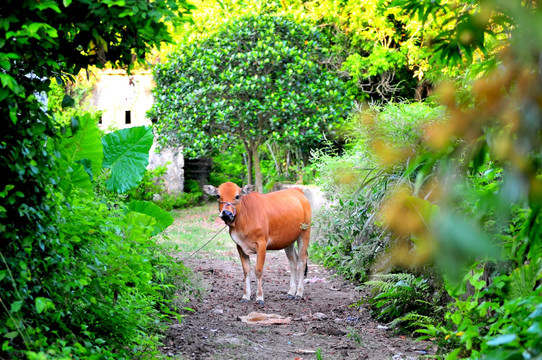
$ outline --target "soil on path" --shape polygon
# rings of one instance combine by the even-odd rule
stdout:
[[[301,300],[287,300],[286,293],[289,282],[289,266],[284,252],[268,252],[264,273],[264,287],[265,305],[262,307],[254,302],[255,293],[250,303],[241,303],[242,290],[242,270],[237,254],[232,251],[222,255],[222,259],[213,258],[214,254],[206,254],[203,259],[191,259],[185,263],[200,277],[205,290],[202,297],[191,299],[186,306],[192,308],[194,312],[186,311],[182,324],[177,324],[170,327],[162,349],[164,354],[181,359],[338,359],[389,359],[393,360],[431,358],[431,344],[426,342],[416,342],[407,337],[394,335],[383,325],[372,320],[367,307],[351,306],[363,296],[353,285],[333,276],[329,271],[309,262],[309,270],[305,285],[305,298]],[[258,325],[245,323],[239,318],[253,312],[279,315],[291,322],[281,325]],[[252,273],[252,292],[256,289],[255,277]]]

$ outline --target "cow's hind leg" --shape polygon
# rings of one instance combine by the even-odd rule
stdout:
[[[306,275],[308,254],[308,249],[310,237],[310,228],[303,230],[301,235],[298,241],[298,249],[299,259],[297,263],[299,279],[296,294],[296,298],[303,298],[304,284],[304,280]]]
[[[292,299],[295,298],[296,292],[297,269],[298,259],[298,255],[295,248],[295,242],[291,244],[291,245],[284,249],[287,257],[289,261],[290,271],[290,287],[288,293],[288,299]]]
[[[240,246],[236,246],[240,257],[244,275],[244,293],[242,297],[242,302],[246,302],[250,300],[251,295],[250,280],[250,269],[251,271],[250,259],[248,255],[246,255]]]

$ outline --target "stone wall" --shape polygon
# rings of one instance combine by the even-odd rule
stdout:
[[[164,149],[159,153],[155,152],[156,142],[152,147],[149,156],[149,162],[148,169],[154,169],[160,166],[166,166],[167,170],[163,178],[165,183],[165,187],[169,193],[179,193],[183,192],[184,186],[184,158],[179,149]]]

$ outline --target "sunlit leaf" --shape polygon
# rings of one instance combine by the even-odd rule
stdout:
[[[94,116],[90,113],[86,113],[78,117],[79,124],[77,130],[70,136],[63,139],[61,149],[63,156],[70,165],[78,161],[86,159],[90,162],[94,178],[98,175],[102,169],[102,161],[103,157],[101,135]]]
[[[13,339],[17,337],[19,333],[16,331],[11,331],[13,332],[9,332],[3,335],[3,337],[10,339]]]
[[[111,168],[111,178],[105,182],[108,189],[121,193],[136,187],[142,179],[148,164],[149,152],[153,142],[153,138],[152,127],[140,126],[120,130],[107,134],[102,138],[102,142],[104,149],[104,157],[103,168]]]
[[[46,309],[47,305],[47,299],[46,299],[42,297],[37,297],[35,300],[35,304],[38,314],[43,312]]]
[[[129,211],[126,216],[126,223],[128,226],[129,232],[132,239],[141,241],[144,240],[146,241],[151,234],[155,231],[156,222],[155,218],[149,215],[142,213],[134,211]]]
[[[23,301],[16,301],[11,304],[11,312],[14,313],[18,312],[22,307],[23,303]]]
[[[129,210],[141,213],[150,216],[154,218],[156,222],[154,230],[152,235],[156,235],[164,230],[172,224],[174,220],[172,216],[166,211],[161,208],[157,205],[151,202],[134,200],[130,202],[127,206]]]

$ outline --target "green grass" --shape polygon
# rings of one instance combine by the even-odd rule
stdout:
[[[171,211],[175,221],[168,229],[163,239],[164,245],[177,249],[181,252],[186,253],[187,256],[198,249],[202,246],[224,227],[224,223],[218,218],[218,212],[216,203],[209,203],[202,206],[198,206],[186,209],[180,209]],[[234,242],[232,241],[226,228],[219,233],[214,239],[196,254],[192,258],[206,258],[211,257],[220,258],[231,257],[232,253],[237,254]]]

